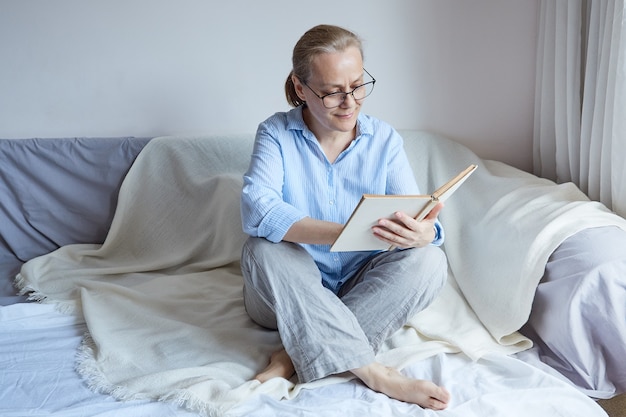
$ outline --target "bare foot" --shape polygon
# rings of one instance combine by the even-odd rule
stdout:
[[[446,408],[450,399],[450,394],[446,389],[428,381],[409,378],[401,374],[398,370],[384,366],[378,363],[373,363],[364,367],[352,370],[352,372],[370,388],[375,391],[382,393],[392,398],[402,401],[419,405],[420,407],[436,410],[441,410]]]
[[[262,372],[254,377],[262,383],[272,378],[279,377],[289,379],[295,372],[295,370],[292,362],[286,351],[284,349],[272,353],[269,364]]]

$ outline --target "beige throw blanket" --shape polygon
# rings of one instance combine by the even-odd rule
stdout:
[[[79,370],[93,388],[121,399],[147,398],[172,401],[206,415],[223,415],[236,404],[263,393],[276,398],[292,398],[303,386],[277,378],[263,384],[251,380],[280,345],[278,333],[257,327],[245,313],[241,292],[242,282],[238,261],[245,236],[241,230],[239,206],[241,175],[215,175],[215,163],[227,164],[208,138],[159,138],[151,141],[137,159],[122,185],[117,211],[106,241],[101,245],[70,245],[26,263],[17,279],[19,287],[41,301],[57,303],[62,310],[83,316],[89,330],[82,349]],[[465,148],[426,135],[425,140],[407,140],[407,149],[418,179],[430,175],[431,184],[422,184],[423,190],[432,190],[469,162],[478,162],[479,170],[449,202],[442,217],[448,235],[446,246],[452,274],[444,291],[431,307],[419,314],[390,339],[378,359],[397,368],[440,352],[463,351],[476,358],[489,351],[515,352],[528,347],[530,342],[515,332],[526,319],[534,291],[547,257],[563,238],[588,224],[623,224],[622,220],[590,202],[560,202],[560,198],[581,198],[571,187],[556,187],[530,176],[522,176],[500,165],[481,161]],[[306,385],[310,387],[346,380],[345,374]]]
[[[550,255],[565,239],[586,228],[614,225],[626,230],[626,220],[609,211],[604,205],[591,201],[571,183],[556,185],[551,181],[539,178],[499,162],[482,160],[464,146],[452,141],[428,134],[413,135],[409,132],[405,135],[407,152],[422,191],[434,190],[471,163],[480,165],[478,169],[448,201],[440,216],[446,232],[445,249],[454,281],[458,284],[457,291],[449,290],[443,293],[460,295],[457,305],[465,304],[472,311],[454,310],[463,315],[452,318],[449,313],[449,299],[440,298],[430,307],[411,322],[414,326],[435,339],[447,340],[473,357],[479,357],[487,350],[493,349],[486,338],[480,337],[485,329],[500,346],[530,347],[530,342],[516,332],[527,320],[530,315],[534,294]],[[467,317],[480,320],[484,328],[473,326],[477,323]],[[433,321],[433,315],[443,319]]]

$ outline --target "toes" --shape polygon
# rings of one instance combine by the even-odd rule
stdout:
[[[450,394],[445,388],[441,387],[438,388],[439,393],[440,394],[436,396],[436,399],[440,400],[442,403],[447,404],[450,400]]]
[[[447,408],[450,398],[450,394],[445,388],[441,387],[437,387],[431,394],[431,395],[421,406],[425,408],[436,410],[442,410]]]
[[[447,403],[444,403],[436,399],[432,398],[431,398],[429,402],[425,405],[425,409],[426,408],[434,410],[443,410],[447,407]]]

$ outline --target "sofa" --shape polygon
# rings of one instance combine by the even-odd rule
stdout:
[[[413,416],[427,413],[370,393],[346,374],[308,385],[293,380],[254,385],[249,375],[280,342],[277,334],[250,323],[242,309],[237,251],[245,237],[238,226],[238,192],[252,149],[254,135],[144,138],[129,137],[99,138],[0,139],[0,331],[8,336],[0,345],[0,360],[13,370],[0,386],[0,411],[43,409],[66,416],[88,403],[87,416],[104,406],[114,413],[129,407],[137,415],[290,415],[299,409],[341,415],[393,409]],[[400,131],[421,191],[431,191],[469,163],[476,163],[480,170],[447,202],[441,219],[447,234],[444,250],[450,262],[450,283],[438,300],[391,339],[380,354],[381,360],[410,372],[428,374],[444,383],[459,379],[493,381],[470,391],[456,383],[451,391],[464,401],[452,402],[450,415],[481,415],[490,407],[506,415],[550,415],[551,406],[573,415],[605,416],[600,404],[617,417],[626,385],[626,370],[621,360],[626,352],[625,285],[626,257],[626,221],[600,204],[590,201],[573,184],[555,184],[496,161],[484,160],[452,140],[423,131]],[[103,352],[158,336],[159,349],[178,335],[176,323],[167,336],[169,315],[152,321],[139,317],[157,304],[162,313],[193,306],[185,320],[204,308],[198,293],[207,297],[212,324],[205,327],[189,322],[189,345],[212,332],[219,336],[206,343],[224,349],[203,359],[219,356],[217,364],[192,366],[211,370],[211,376],[191,368],[181,342],[174,352],[115,352],[105,360]],[[55,352],[65,339],[74,341],[62,351],[65,359],[78,353],[79,359],[65,370],[72,382],[56,387],[29,387],[24,380],[48,380],[53,370],[31,369],[24,363]],[[128,355],[162,358],[164,364],[183,367],[129,377],[121,364]],[[118,361],[115,371],[103,371],[106,360]],[[183,237],[176,230],[195,218],[194,222]],[[172,383],[166,389],[153,380],[167,377]],[[494,382],[504,372],[517,382]],[[167,244],[151,245],[160,236],[167,236]],[[70,329],[74,337],[54,338]],[[143,310],[125,310],[132,301]],[[29,346],[22,357],[15,356],[22,346]],[[193,243],[194,230],[205,239]],[[178,287],[182,275],[190,287]],[[553,393],[537,401],[536,393]],[[133,318],[132,333],[124,325]],[[142,333],[153,325],[153,336]],[[49,335],[31,341],[33,334]],[[108,333],[119,337],[105,342]],[[234,327],[224,330],[224,319]],[[533,397],[519,394],[526,389]]]

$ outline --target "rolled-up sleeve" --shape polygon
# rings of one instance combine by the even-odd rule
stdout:
[[[282,188],[285,174],[283,166],[283,159],[279,142],[266,127],[260,126],[257,134],[249,168],[244,177],[244,183],[241,198],[241,212],[243,231],[250,236],[263,237],[273,242],[280,242],[294,223],[306,217],[305,213],[284,201]]]
[[[445,238],[445,233],[443,228],[442,225],[438,219],[435,222],[434,226],[435,230],[435,238],[431,243],[431,245],[437,246],[441,246],[444,242]]]
[[[303,213],[292,206],[270,197],[255,198],[262,190],[248,182],[249,178],[245,178],[241,202],[241,209],[243,229],[246,234],[256,237],[263,237],[273,242],[280,242],[293,224],[305,217]]]

